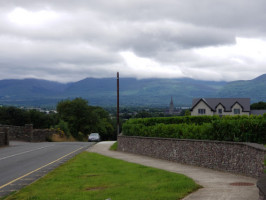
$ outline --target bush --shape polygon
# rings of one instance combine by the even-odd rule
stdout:
[[[124,123],[123,128],[123,134],[130,136],[160,137],[170,138],[187,139],[193,139],[216,140],[223,141],[246,142],[266,143],[266,118],[261,116],[234,116],[236,117],[228,116],[223,117],[211,116],[204,116],[196,117],[186,116],[184,117],[154,118],[138,119],[131,119]]]
[[[60,120],[58,125],[55,126],[56,130],[57,128],[61,130],[62,130],[67,137],[69,137],[71,135],[68,127],[68,123],[62,120]]]
[[[146,126],[150,126],[155,125],[159,123],[168,124],[182,124],[184,123],[189,124],[193,123],[198,124],[209,123],[215,120],[219,119],[219,117],[217,116],[180,116],[176,117],[164,117],[148,118],[130,119],[126,122],[129,124],[142,124]]]

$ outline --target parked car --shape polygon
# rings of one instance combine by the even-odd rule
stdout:
[[[88,141],[91,142],[99,142],[101,139],[99,133],[92,133],[88,135]]]

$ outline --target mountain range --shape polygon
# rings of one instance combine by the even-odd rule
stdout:
[[[230,82],[219,81],[203,81],[186,78],[172,79],[145,79],[139,80],[132,78],[120,78],[120,104],[123,106],[154,106],[161,107],[169,105],[172,96],[175,106],[191,106],[192,98],[230,97],[240,97],[251,98],[251,102],[266,101],[266,73],[254,79],[244,81],[242,80]],[[29,106],[55,106],[58,101],[65,99],[72,99],[76,97],[81,97],[87,99],[91,105],[108,106],[116,106],[116,78],[103,78],[99,79],[93,78],[87,78],[76,82],[68,83],[60,83],[51,81],[35,79],[26,79],[20,80],[14,79],[0,80],[0,104],[4,105]]]

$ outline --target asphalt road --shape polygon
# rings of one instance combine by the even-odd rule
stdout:
[[[49,142],[37,143],[31,143],[23,142],[11,141],[9,147],[0,148],[0,198],[27,185],[31,183],[66,161],[78,153],[85,150],[89,147],[95,143],[81,142],[67,142],[53,143]]]

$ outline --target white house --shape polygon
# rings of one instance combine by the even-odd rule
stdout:
[[[221,116],[226,115],[250,115],[250,98],[196,98],[198,99],[193,99],[191,111],[191,115],[193,116],[206,115],[211,115],[209,116],[217,115]]]

